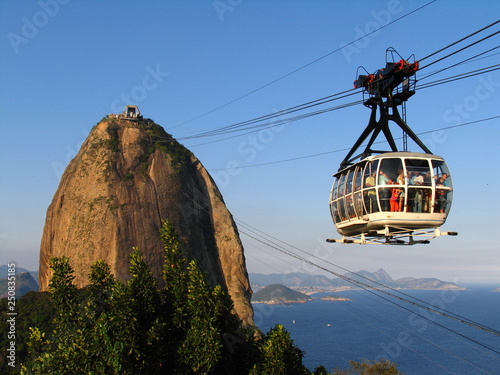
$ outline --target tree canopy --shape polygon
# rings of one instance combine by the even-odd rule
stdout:
[[[100,259],[91,267],[88,286],[80,291],[73,284],[74,275],[68,257],[54,258],[50,261],[53,274],[49,288],[55,309],[54,328],[52,333],[32,327],[29,343],[29,356],[22,368],[21,374],[162,374],[166,372],[174,374],[220,374],[249,373],[256,356],[247,356],[263,350],[262,359],[271,356],[274,349],[256,344],[255,331],[246,328],[232,312],[232,303],[222,287],[209,285],[206,275],[200,270],[195,261],[188,262],[183,255],[171,223],[164,222],[160,235],[164,245],[163,288],[159,287],[139,249],[134,248],[129,257],[130,265],[130,278],[125,284],[114,278],[109,265]],[[275,355],[279,357],[299,355],[292,361],[306,372],[299,349]],[[288,340],[287,348],[294,346],[286,334],[279,344],[283,344]],[[263,342],[274,341],[266,338]]]
[[[22,298],[27,302],[19,303],[28,312],[28,306],[42,307],[39,313],[28,314],[23,326],[31,323],[29,339],[20,352],[23,359],[21,374],[65,375],[82,374],[122,375],[133,374],[211,374],[288,375],[329,374],[322,365],[312,372],[303,365],[304,353],[294,343],[289,334],[282,325],[276,325],[265,336],[254,327],[244,326],[238,317],[232,313],[232,300],[220,285],[210,285],[206,276],[196,263],[185,259],[172,225],[165,221],[160,234],[164,247],[163,286],[159,285],[145,261],[139,248],[134,248],[129,257],[130,280],[121,283],[112,275],[110,266],[101,260],[96,261],[89,271],[89,285],[80,290],[73,284],[74,272],[67,257],[51,258],[52,277],[48,293],[30,293]],[[335,374],[373,374],[400,375],[394,364],[383,361],[369,364],[352,362],[350,369]]]

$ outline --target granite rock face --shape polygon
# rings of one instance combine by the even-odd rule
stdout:
[[[216,185],[204,167],[194,155],[151,120],[109,116],[94,127],[77,155],[66,168],[52,202],[48,209],[41,243],[39,281],[41,291],[46,291],[51,276],[49,264],[50,257],[67,255],[75,272],[75,282],[79,287],[87,284],[90,267],[96,260],[102,259],[110,265],[113,273],[118,279],[124,281],[128,279],[128,256],[134,247],[139,247],[157,279],[162,283],[163,247],[158,234],[164,219],[172,223],[179,237],[181,245],[187,259],[194,259],[206,273],[212,285],[221,284],[233,299],[235,313],[247,324],[253,324],[253,312],[250,302],[251,293],[242,245],[232,216],[228,210]]]

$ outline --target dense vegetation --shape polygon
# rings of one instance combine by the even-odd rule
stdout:
[[[1,325],[2,352],[0,357],[2,374],[17,373],[22,362],[21,374],[231,374],[270,375],[329,374],[322,365],[312,373],[302,364],[303,353],[294,343],[283,326],[277,325],[265,335],[250,327],[245,327],[233,313],[230,299],[219,286],[211,287],[194,261],[186,262],[179,247],[177,237],[169,223],[165,222],[160,234],[164,245],[164,260],[163,277],[165,286],[160,288],[137,248],[130,255],[130,279],[125,284],[115,279],[106,263],[98,261],[91,267],[88,288],[78,290],[73,283],[74,276],[68,258],[52,258],[51,263],[53,274],[49,287],[50,293],[29,293],[20,299],[16,306],[19,318],[16,328],[16,361],[17,369],[7,366],[5,356],[7,344],[5,326]],[[370,364],[353,362],[351,368],[336,374],[399,374],[394,364],[387,362]],[[0,305],[2,320],[6,321],[7,307],[4,299]]]

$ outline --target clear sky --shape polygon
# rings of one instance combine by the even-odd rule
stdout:
[[[450,215],[442,230],[458,231],[460,236],[437,238],[428,245],[410,246],[368,246],[328,244],[323,240],[337,236],[327,205],[334,171],[368,122],[369,111],[362,104],[224,140],[228,136],[188,139],[183,138],[278,111],[352,88],[358,65],[371,72],[385,65],[385,49],[393,46],[405,59],[413,54],[418,60],[499,19],[500,2],[494,0],[464,1],[440,0],[329,1],[311,0],[88,1],[66,0],[12,1],[0,0],[0,174],[0,265],[15,260],[20,267],[36,270],[45,214],[58,185],[63,169],[75,154],[92,127],[106,114],[120,112],[125,104],[137,104],[144,116],[154,119],[198,157],[216,180],[228,207],[239,225],[248,224],[282,241],[319,256],[314,262],[328,261],[352,271],[385,269],[392,277],[434,277],[459,283],[482,282],[500,283],[499,231],[500,221],[499,176],[497,165],[500,134],[499,119],[466,124],[500,115],[500,71],[492,71],[465,79],[418,90],[407,104],[407,122],[434,153],[446,158],[454,184],[454,201]],[[427,75],[500,45],[497,35],[418,72],[421,85],[500,63],[497,49],[473,61],[423,79]],[[242,235],[249,272],[264,273],[302,271],[322,273]],[[422,62],[422,67],[449,53],[499,30],[498,24],[471,39]],[[343,104],[362,99],[360,94],[330,104]]]

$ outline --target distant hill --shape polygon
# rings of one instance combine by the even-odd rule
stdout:
[[[456,284],[449,282],[442,281],[435,278],[424,278],[416,279],[411,277],[407,277],[396,280],[390,285],[397,288],[408,289],[433,290],[466,290],[466,288],[461,287]]]
[[[252,284],[257,285],[264,286],[274,284],[279,284],[287,286],[331,286],[332,280],[324,276],[318,275],[313,275],[302,273],[295,272],[297,273],[281,274],[269,274],[269,275],[254,273],[249,273],[250,280]]]
[[[8,266],[6,265],[0,265],[0,279],[7,278],[8,276]],[[25,272],[29,272],[28,270],[23,268],[19,267],[16,266],[16,272],[17,274]]]
[[[39,289],[38,284],[29,272],[23,272],[16,275],[15,283],[16,291],[16,298],[22,297],[27,293],[31,291],[38,291]],[[8,279],[3,277],[0,281],[0,298],[5,298],[8,294]]]
[[[284,303],[301,303],[306,302],[312,300],[311,296],[292,290],[284,285],[278,284],[271,284],[253,294],[252,298],[252,302],[259,303],[281,304]]]
[[[435,278],[418,278],[407,277],[395,280],[383,269],[379,269],[378,271],[374,272],[363,270],[353,273],[347,273],[343,275],[348,278],[369,285],[373,285],[373,282],[381,284],[391,288],[404,289],[427,290],[467,290],[456,284],[439,280]],[[264,286],[272,284],[282,284],[288,287],[324,287],[328,288],[343,287],[347,287],[358,288],[354,284],[342,278],[336,278],[330,279],[325,276],[300,273],[299,272],[286,274],[272,274],[268,275],[255,273],[248,274],[252,285]],[[381,285],[375,284],[379,287]]]

